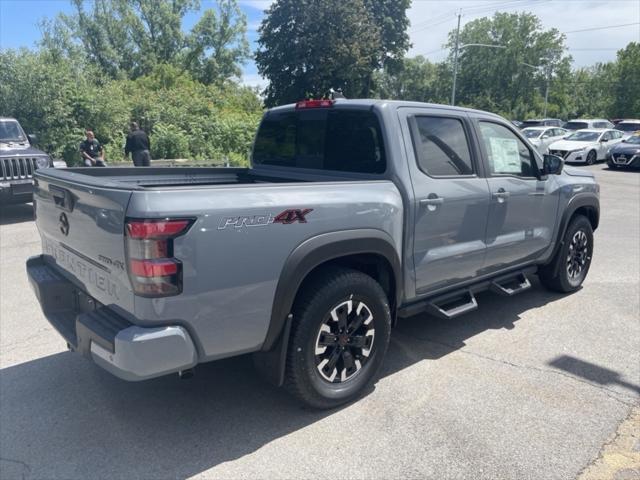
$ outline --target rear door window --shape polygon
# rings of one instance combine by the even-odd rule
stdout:
[[[468,140],[462,121],[456,118],[427,116],[415,116],[415,128],[412,128],[412,135],[419,168],[429,176],[451,176],[474,175],[474,170]]]
[[[373,174],[380,174],[386,172],[386,158],[380,125],[374,113],[370,111],[344,110],[327,108],[290,112],[272,112],[266,116],[261,125],[254,144],[253,163],[257,165],[270,165],[297,168],[326,170]]]

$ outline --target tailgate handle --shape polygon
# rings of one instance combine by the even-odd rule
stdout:
[[[73,211],[74,203],[74,198],[72,194],[69,190],[54,185],[50,185],[49,190],[53,197],[55,205],[62,209],[70,212]]]

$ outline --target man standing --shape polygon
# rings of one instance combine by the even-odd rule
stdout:
[[[90,167],[94,166],[101,167],[105,167],[104,158],[104,150],[102,146],[96,138],[93,131],[87,128],[85,132],[87,138],[80,145],[79,149],[85,166]]]
[[[142,166],[146,167],[150,166],[150,162],[151,158],[150,153],[150,143],[148,135],[142,130],[136,122],[132,122],[130,125],[130,132],[127,137],[125,148],[125,156],[131,153],[134,165],[138,168]]]

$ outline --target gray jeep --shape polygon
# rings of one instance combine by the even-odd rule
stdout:
[[[66,167],[66,163],[59,161],[53,161],[48,154],[34,147],[35,137],[31,135],[26,135],[18,121],[14,118],[0,117],[0,205],[14,204],[31,202],[33,190],[33,173],[38,169],[50,167]]]

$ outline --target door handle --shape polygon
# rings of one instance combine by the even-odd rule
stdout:
[[[440,197],[435,197],[437,198],[431,198],[421,199],[420,201],[420,205],[423,206],[435,206],[443,204],[444,200],[444,199]]]
[[[496,192],[492,192],[492,197],[496,199],[499,203],[501,203],[505,202],[508,197],[510,196],[510,192],[505,191],[502,187]]]
[[[432,193],[426,198],[421,199],[419,203],[421,207],[427,206],[426,207],[429,212],[436,211],[439,206],[443,204],[444,200],[442,197],[438,197],[436,194]]]

